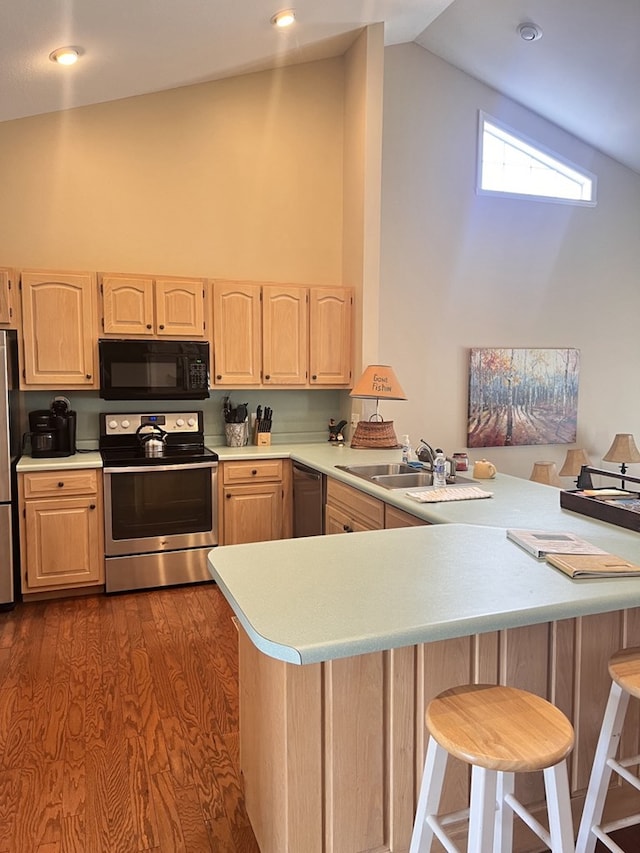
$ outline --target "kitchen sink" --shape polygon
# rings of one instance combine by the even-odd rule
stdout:
[[[366,479],[379,476],[399,475],[404,476],[416,473],[416,468],[404,463],[391,463],[387,464],[351,465],[337,465],[336,467],[347,472]]]
[[[402,463],[367,465],[336,465],[338,469],[345,471],[387,489],[402,489],[432,486],[432,471],[416,469],[412,466]],[[456,474],[455,480],[448,477],[448,483],[452,485],[457,484],[476,484],[475,480]]]

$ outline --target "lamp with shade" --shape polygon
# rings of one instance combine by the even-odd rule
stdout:
[[[555,461],[539,461],[534,463],[531,475],[529,479],[532,481],[547,485],[559,487],[562,485],[560,481]]]
[[[640,452],[636,446],[634,438],[632,434],[616,434],[611,446],[607,452],[603,457],[603,461],[615,462],[620,463],[620,470],[623,477],[627,470],[627,463],[635,463],[640,462]],[[621,485],[622,490],[626,486],[622,478]]]
[[[359,421],[352,437],[351,448],[373,448],[384,449],[395,448],[399,446],[392,421],[384,421],[379,413],[379,399],[396,400],[403,400],[407,399],[392,367],[388,365],[368,365],[350,393],[351,398],[376,399],[376,413],[367,421]]]
[[[576,488],[591,488],[592,486],[589,473],[582,474],[582,470],[583,466],[590,466],[591,463],[587,454],[583,448],[574,448],[567,450],[566,456],[563,464],[559,472],[559,477],[567,477],[571,476],[576,477]]]

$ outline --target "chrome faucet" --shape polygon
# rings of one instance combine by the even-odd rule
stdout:
[[[436,453],[443,452],[438,448],[434,451],[431,445],[423,439],[420,439],[420,442],[415,452],[418,459],[423,465],[428,466],[429,470],[433,471]],[[449,472],[447,475],[447,482],[454,483],[456,479],[456,462],[452,457],[445,456],[446,461],[449,463]]]

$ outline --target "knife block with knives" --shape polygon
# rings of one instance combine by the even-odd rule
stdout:
[[[261,406],[257,406],[253,435],[254,439],[254,445],[259,446],[271,446],[272,409],[269,407],[265,407],[264,412]]]

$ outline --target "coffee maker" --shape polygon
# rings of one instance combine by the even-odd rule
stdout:
[[[29,413],[29,433],[32,457],[37,458],[65,457],[75,454],[76,420],[76,412],[71,410],[69,400],[63,397],[55,397],[49,410],[34,410]]]

